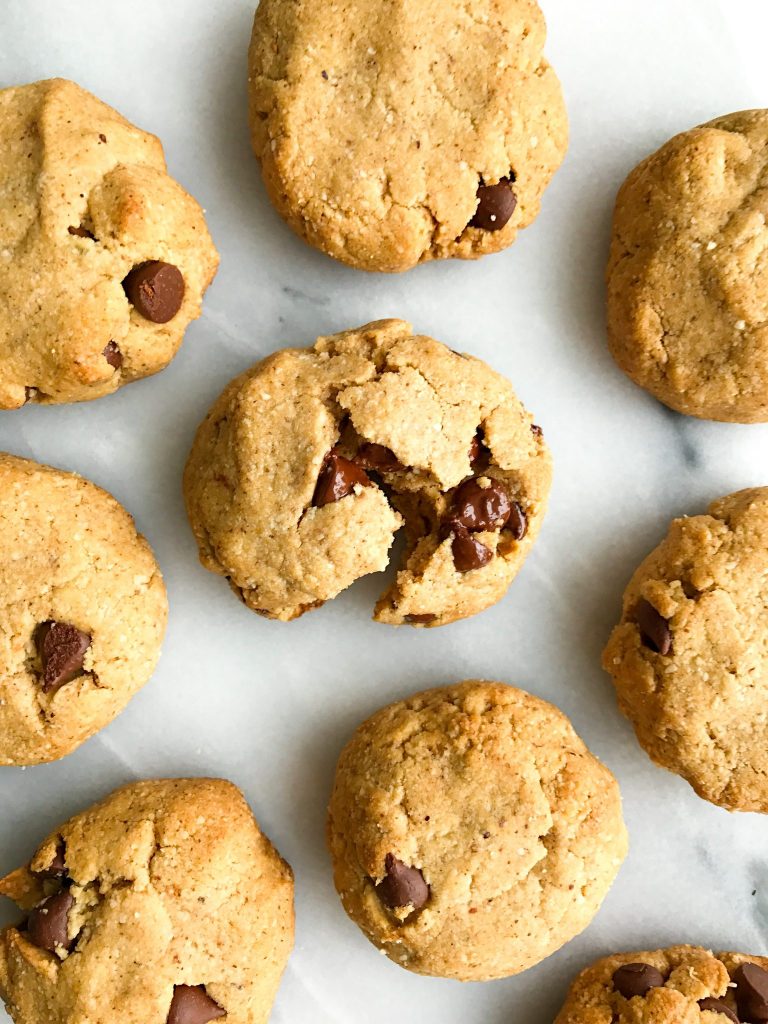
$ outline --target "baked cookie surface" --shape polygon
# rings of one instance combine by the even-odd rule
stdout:
[[[0,931],[0,993],[15,1024],[97,1024],[119,1020],[129,1024],[202,1024],[222,1017],[230,1024],[266,1024],[293,940],[293,882],[291,870],[260,830],[240,791],[228,781],[205,779],[170,779],[132,783],[65,823],[42,843],[28,865],[0,880],[0,891],[29,913],[25,923]]]
[[[738,492],[713,502],[707,514],[674,520],[664,541],[639,565],[624,595],[622,620],[615,628],[603,655],[603,666],[613,677],[620,708],[633,724],[639,741],[655,762],[685,778],[700,796],[727,809],[768,812],[768,730],[764,713],[768,690],[768,516],[768,487]]]
[[[111,495],[78,476],[0,452],[0,591],[4,597],[0,611],[0,765],[36,764],[65,756],[113,719],[151,676],[159,656],[167,617],[166,594],[160,571],[147,541],[137,533],[133,519]]]
[[[309,243],[339,260],[365,270],[400,272],[422,261],[450,257],[474,258],[506,248],[538,213],[543,192],[562,161],[567,147],[567,118],[559,82],[542,54],[547,27],[534,0],[476,0],[470,7],[458,0],[386,0],[380,4],[351,0],[330,4],[317,0],[262,0],[256,12],[249,58],[250,121],[253,144],[271,200],[288,224]]]
[[[473,681],[425,692],[386,707],[361,724],[341,754],[329,807],[328,836],[336,887],[347,913],[378,948],[400,965],[415,972],[465,980],[484,980],[518,973],[544,959],[588,926],[612,883],[628,848],[618,785],[609,771],[587,750],[562,712],[544,701],[501,683]]]
[[[631,379],[678,412],[710,419],[743,422],[768,421],[768,268],[762,255],[768,243],[768,110],[752,110],[725,116],[675,137],[634,169],[620,190],[614,215],[612,245],[607,273],[609,346],[618,364]]]
[[[405,523],[408,546],[398,576],[378,602],[374,618],[386,623],[436,626],[477,613],[502,598],[538,534],[550,486],[551,462],[542,436],[504,378],[477,359],[456,354],[432,338],[414,335],[409,323],[388,319],[317,340],[312,349],[288,349],[274,354],[234,380],[217,400],[199,429],[184,473],[187,509],[205,567],[225,576],[248,607],[270,618],[289,620],[333,597],[363,575],[385,569],[395,532]]]
[[[14,409],[30,401],[46,404],[81,401],[110,394],[120,386],[162,370],[175,355],[189,322],[199,316],[203,294],[214,275],[219,261],[199,206],[168,174],[160,141],[135,127],[102,102],[70,81],[56,79],[0,90],[0,409]]]
[[[713,953],[700,947],[681,945],[666,949],[607,956],[579,973],[554,1024],[735,1024],[768,1020],[768,958],[734,953]]]

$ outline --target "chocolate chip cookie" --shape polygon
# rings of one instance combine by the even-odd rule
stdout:
[[[256,13],[249,58],[250,121],[253,146],[272,202],[291,227],[309,243],[337,259],[363,270],[397,272],[428,260],[451,257],[475,258],[504,249],[537,217],[543,193],[566,153],[568,132],[567,117],[559,82],[542,53],[546,32],[543,16],[535,0],[475,0],[470,6],[457,0],[418,0],[396,5],[347,0],[332,4],[319,0],[261,0]]]
[[[457,354],[431,338],[414,335],[409,323],[388,319],[317,340],[313,348],[281,350],[233,381],[213,406],[197,434],[186,469],[184,487],[189,516],[205,567],[225,576],[247,606],[270,618],[289,620],[326,602],[363,575],[385,569],[394,535],[404,523],[408,541],[402,567],[376,606],[376,621],[433,627],[480,612],[501,598],[529,552],[544,514],[552,473],[541,430],[517,400],[508,382],[479,360]]]
[[[588,926],[613,881],[628,848],[618,786],[612,775],[587,749],[561,711],[538,698],[501,683],[473,681],[421,693],[380,710],[359,727],[339,758],[329,811],[327,831],[336,887],[348,914],[378,948],[398,964],[418,973],[468,980],[485,980],[519,973],[544,959]]]
[[[159,569],[148,543],[137,532],[132,518],[111,495],[78,476],[0,452],[0,683],[0,765],[24,765],[54,760],[69,753],[113,719],[150,677],[158,660],[167,617],[166,594]]]
[[[218,258],[199,206],[167,173],[161,143],[72,82],[56,79],[0,91],[0,409],[13,409],[30,402],[49,404],[87,400],[113,393],[118,387],[162,370],[175,355],[188,324],[200,314],[202,296],[217,268]]]
[[[614,216],[611,252],[607,273],[609,346],[616,360],[629,377],[671,408],[683,413],[716,420],[751,422],[768,421],[768,266],[762,256],[768,241],[768,191],[768,110],[752,110],[725,116],[675,137],[634,169],[619,192]]]
[[[681,945],[658,951],[612,955],[599,960],[580,974],[573,983],[555,1024],[594,1024],[611,1021],[615,1024],[734,1024],[768,1021],[768,958],[734,953],[713,953],[700,947]]]
[[[15,1024],[90,1024],[118,1020],[127,1024],[203,1024],[223,1017],[229,1024],[266,1024],[294,938],[292,871],[260,830],[239,790],[229,782],[207,778],[134,782],[68,821],[44,840],[28,864],[0,881],[0,893],[13,899],[27,914],[23,922],[0,931],[0,993]]]
[[[731,494],[712,503],[707,514],[673,520],[665,540],[644,560],[632,578],[624,596],[622,617],[604,652],[603,666],[613,677],[621,710],[631,721],[641,744],[655,762],[685,778],[700,796],[727,809],[768,812],[768,726],[765,714],[768,680],[768,487]]]

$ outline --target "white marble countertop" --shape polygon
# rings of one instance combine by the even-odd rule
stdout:
[[[699,512],[715,496],[768,481],[768,426],[731,426],[681,418],[665,410],[624,378],[606,353],[602,282],[612,204],[618,184],[637,161],[677,131],[731,110],[768,105],[768,8],[763,0],[543,1],[551,30],[547,52],[563,81],[572,121],[572,147],[535,223],[508,252],[477,263],[435,263],[401,276],[369,276],[335,264],[297,240],[270,208],[248,145],[245,108],[245,57],[254,0],[131,0],[5,0],[0,6],[0,86],[60,75],[76,80],[163,139],[172,173],[206,206],[223,267],[174,365],[160,375],[93,404],[0,413],[0,448],[80,472],[113,492],[135,515],[158,555],[169,589],[171,619],[163,659],[155,678],[112,725],[63,762],[24,770],[0,768],[0,871],[21,864],[48,829],[117,785],[135,777],[205,774],[226,775],[244,788],[260,822],[296,870],[298,939],[273,1015],[274,1024],[502,1024],[551,1022],[572,974],[599,954],[685,941],[768,954],[768,821],[754,815],[730,815],[699,800],[682,780],[652,766],[619,713],[598,660],[629,575],[675,514]],[[389,315],[410,318],[420,331],[481,357],[507,375],[543,427],[556,459],[549,515],[537,546],[505,601],[474,619],[433,631],[392,630],[368,620],[381,580],[370,577],[321,610],[289,625],[268,622],[244,610],[222,581],[200,568],[179,492],[181,471],[197,424],[228,379],[275,348]],[[357,723],[379,706],[414,690],[476,675],[516,683],[557,703],[621,782],[631,840],[630,855],[597,918],[585,933],[536,969],[505,981],[466,985],[410,975],[377,954],[345,916],[334,892],[324,842],[325,807],[338,751]]]

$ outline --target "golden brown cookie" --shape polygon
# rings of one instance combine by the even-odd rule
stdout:
[[[700,796],[728,809],[768,812],[768,726],[765,713],[768,680],[768,487],[731,494],[712,503],[707,514],[673,520],[665,540],[639,565],[624,595],[622,620],[613,632],[603,655],[603,666],[613,677],[621,710],[631,721],[641,744],[655,762],[685,778]]]
[[[0,765],[36,764],[65,756],[113,719],[150,677],[158,660],[167,617],[167,600],[160,571],[147,541],[137,533],[133,519],[111,495],[78,476],[0,452],[0,672]]]
[[[168,779],[133,783],[68,821],[43,841],[29,863],[0,881],[0,891],[29,913],[20,925],[0,930],[0,993],[15,1024],[104,1024],[110,1020],[129,1024],[203,1024],[223,1017],[227,1024],[266,1024],[293,941],[293,880],[291,870],[260,830],[239,790],[227,781],[207,779]]]
[[[0,409],[14,409],[30,401],[48,404],[86,400],[110,394],[120,386],[162,370],[175,355],[189,322],[199,316],[203,293],[214,276],[219,261],[199,206],[168,174],[159,140],[133,126],[109,107],[70,81],[55,79],[0,91]]]
[[[329,808],[328,833],[335,883],[346,912],[380,950],[400,965],[415,972],[465,980],[484,980],[515,974],[537,964],[583,930],[593,918],[614,879],[628,847],[618,786],[610,772],[589,752],[561,711],[544,701],[502,683],[471,681],[422,693],[378,711],[358,728],[340,756]]]
[[[270,196],[281,215],[303,239],[335,258],[364,270],[403,271],[422,261],[450,257],[474,258],[506,248],[537,215],[544,190],[563,159],[568,141],[567,117],[559,82],[542,53],[546,32],[543,16],[535,0],[474,0],[471,6],[456,0],[412,0],[408,3],[310,0],[261,0],[255,18],[249,58],[250,120],[253,146]]]
[[[618,365],[638,384],[676,411],[709,419],[743,422],[768,421],[768,264],[762,256],[768,243],[768,110],[754,110],[727,115],[675,137],[634,169],[619,192],[614,216],[611,252],[607,273],[609,345]]]
[[[713,953],[700,947],[682,945],[656,951],[612,955],[599,960],[579,974],[573,983],[555,1024],[736,1024],[768,1020],[768,958],[736,953]]]
[[[408,543],[401,569],[376,606],[375,618],[381,622],[435,627],[476,613],[499,601],[524,561],[541,526],[550,484],[550,458],[540,430],[516,398],[509,383],[480,360],[457,354],[429,337],[414,335],[409,323],[387,319],[318,340],[312,349],[289,349],[276,353],[230,383],[198,431],[186,469],[184,486],[188,512],[205,567],[225,576],[248,607],[270,618],[289,620],[333,597],[363,575],[385,569],[394,535],[404,522]]]

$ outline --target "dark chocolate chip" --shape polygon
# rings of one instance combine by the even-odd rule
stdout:
[[[59,948],[69,951],[74,944],[74,939],[68,938],[68,914],[75,901],[69,891],[62,890],[44,901],[30,913],[27,925],[27,931],[31,942],[40,948],[53,953]]]
[[[415,912],[423,908],[429,899],[430,889],[419,869],[407,865],[389,853],[385,859],[385,877],[376,887],[377,894],[384,905],[393,910],[409,907]]]
[[[51,621],[44,623],[38,628],[35,639],[42,666],[42,688],[45,693],[54,692],[83,672],[84,657],[91,643],[90,635],[65,622]]]
[[[470,464],[473,465],[478,461],[482,453],[483,447],[480,432],[478,431],[473,438],[468,452]]]
[[[321,70],[321,75],[324,80],[328,80],[328,72],[325,70]]]
[[[740,1024],[739,1019],[735,1012],[723,1001],[712,997],[707,997],[699,1001],[699,1005],[700,1009],[725,1015],[730,1020],[735,1024]]]
[[[206,1024],[210,1021],[225,1016],[226,1011],[207,995],[204,986],[175,985],[172,1000],[167,1019],[167,1024]]]
[[[98,137],[99,138],[99,142],[103,144],[107,143],[107,138],[105,134],[101,133],[100,133]]]
[[[366,470],[384,472],[391,472],[401,470],[405,468],[389,448],[375,443],[366,443],[361,446],[354,459],[355,464]]]
[[[40,877],[57,878],[61,878],[65,876],[66,872],[66,862],[65,864],[66,850],[64,840],[60,839],[57,844],[53,860],[46,868],[35,873]]]
[[[94,240],[95,238],[92,232],[80,224],[79,226],[70,226],[68,229],[69,234],[75,236]]]
[[[645,996],[650,990],[664,985],[664,977],[658,969],[646,963],[631,963],[619,967],[613,974],[612,979],[615,989],[623,996],[628,999],[638,996]]]
[[[123,361],[123,356],[116,342],[112,340],[110,340],[102,353],[108,364],[115,369],[119,369],[122,365]]]
[[[741,963],[732,978],[736,983],[736,999],[738,1010],[738,1016],[751,1024],[760,1024],[768,1020],[768,971],[752,963]]]
[[[337,501],[351,493],[356,485],[366,486],[371,484],[367,474],[353,462],[345,458],[332,449],[325,457],[320,472],[314,493],[312,504],[317,508]]]
[[[453,522],[471,531],[499,530],[507,523],[511,512],[511,502],[502,485],[493,479],[485,488],[479,484],[477,480],[471,479],[462,484],[455,493],[449,518]]]
[[[518,503],[512,502],[507,527],[513,535],[516,540],[522,540],[527,532],[528,524],[527,517]]]
[[[517,198],[508,179],[504,178],[494,185],[480,185],[477,190],[478,205],[475,214],[470,222],[470,226],[493,232],[500,230],[508,223],[514,212],[517,204]]]
[[[635,609],[635,617],[640,630],[642,641],[645,646],[658,653],[665,656],[672,652],[672,634],[667,620],[645,599],[639,599]]]
[[[453,530],[452,553],[455,568],[462,574],[487,565],[493,559],[493,552],[478,540],[471,535],[467,529],[455,523]]]
[[[180,311],[185,291],[184,277],[176,266],[160,261],[151,261],[134,268],[123,281],[123,287],[128,299],[140,315],[153,323],[167,323]]]
[[[530,430],[535,436],[539,438],[543,437],[543,429],[539,425],[535,424],[531,424]]]

